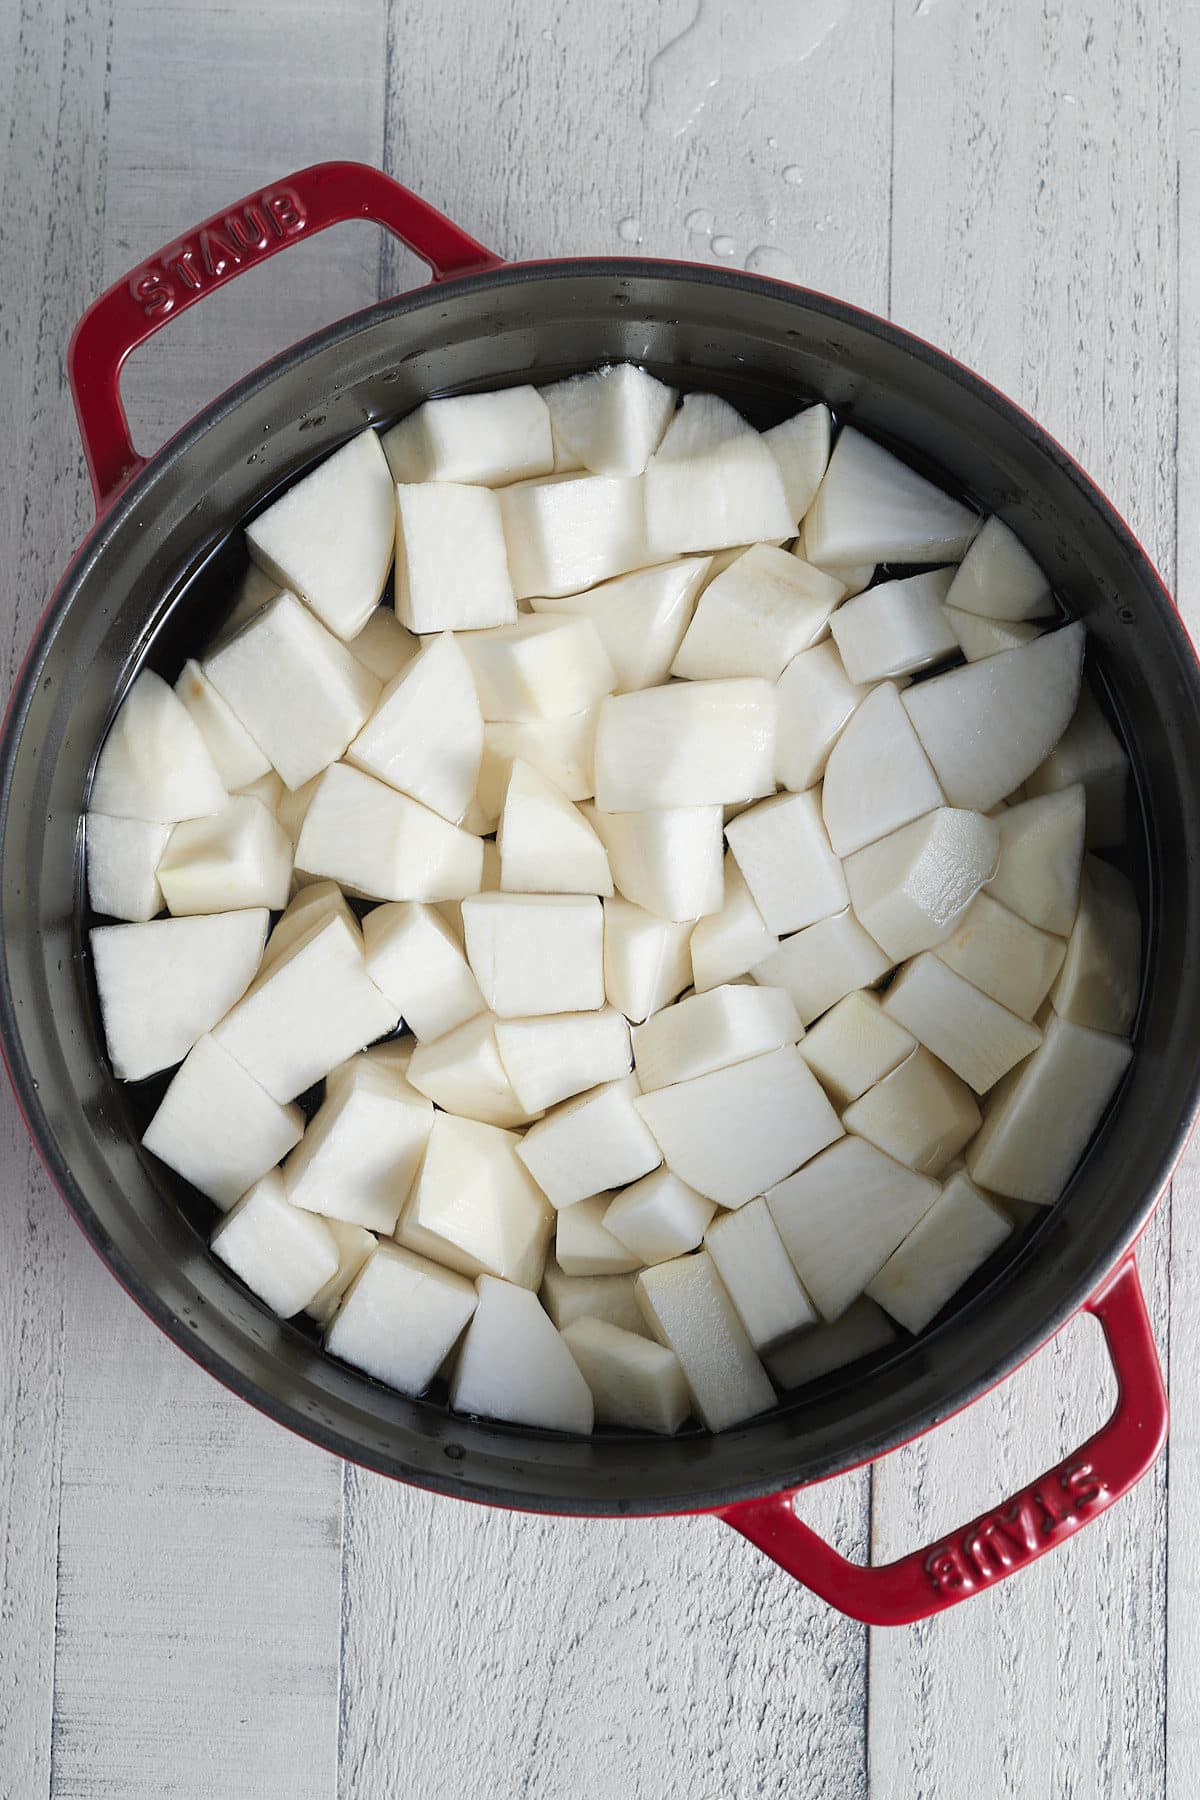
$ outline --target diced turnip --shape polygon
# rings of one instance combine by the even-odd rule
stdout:
[[[597,806],[612,812],[668,807],[703,806],[753,799],[773,792],[776,712],[775,687],[761,679],[747,678],[721,681],[677,683],[651,690],[606,698],[599,705],[595,744],[595,787]]]
[[[203,664],[204,673],[249,733],[260,744],[289,788],[297,789],[340,757],[367,719],[380,694],[380,681],[290,593],[284,592],[262,609],[239,633],[212,653]]]
[[[1114,1094],[1133,1054],[1127,1041],[1077,1025],[1051,1012],[1046,1020],[1043,1041],[1039,1049],[996,1088],[989,1099],[981,1129],[966,1151],[967,1170],[975,1183],[998,1194],[1046,1206],[1057,1201]]]
[[[503,1018],[591,1010],[604,1004],[601,904],[593,896],[482,893],[466,900],[462,909],[467,957],[489,1008]]]
[[[969,1087],[920,1046],[902,1063],[846,1109],[842,1117],[846,1130],[866,1139],[893,1158],[921,1173],[937,1177],[942,1174],[979,1127],[981,1114]]]
[[[538,1113],[560,1101],[628,1074],[631,1062],[629,1026],[625,1016],[611,1006],[590,1012],[496,1021],[495,1039],[502,1063],[519,1102],[529,1115]]]
[[[790,997],[801,1022],[806,1026],[855,989],[869,987],[883,978],[894,964],[862,927],[849,907],[787,938],[752,970],[756,982],[784,990]]]
[[[912,1035],[886,1013],[874,993],[860,991],[848,993],[805,1035],[800,1052],[838,1108],[850,1104],[899,1066],[916,1047]]]
[[[304,1308],[305,1313],[324,1328],[330,1324],[342,1299],[376,1246],[377,1240],[374,1234],[358,1226],[326,1218],[325,1223],[334,1241],[339,1260],[337,1270]]]
[[[824,1324],[803,1332],[767,1352],[764,1361],[776,1386],[784,1391],[792,1390],[872,1354],[893,1342],[896,1334],[886,1314],[865,1296],[857,1300],[833,1324]]]
[[[776,681],[793,657],[812,646],[826,631],[830,618],[843,594],[842,584],[783,549],[756,543],[705,587],[671,668],[675,675],[690,679],[712,679],[730,676],[759,676]]]
[[[616,895],[604,900],[603,951],[604,988],[608,1001],[636,1025],[674,999],[692,979],[689,951],[692,928],[690,920],[678,923],[664,920]]]
[[[288,1206],[279,1174],[273,1171],[262,1177],[232,1208],[213,1231],[211,1250],[278,1316],[288,1319],[305,1308],[337,1271],[338,1252],[332,1235],[322,1220]]]
[[[700,993],[743,975],[768,956],[777,946],[777,936],[767,928],[733,856],[727,854],[724,861],[724,902],[720,911],[698,920],[692,932],[690,948],[693,987]]]
[[[1030,643],[914,685],[901,698],[947,797],[955,805],[987,811],[1031,776],[1063,734],[1078,700],[1084,643],[1084,626],[1078,622]]]
[[[418,1043],[409,1062],[408,1080],[446,1112],[507,1128],[525,1124],[541,1110],[525,1106],[515,1093],[499,1051],[493,1017],[487,1012],[474,1016],[438,1038]]]
[[[735,1212],[721,1214],[708,1228],[704,1242],[755,1349],[762,1354],[794,1332],[815,1323],[819,1315],[798,1277],[763,1197],[759,1197]]]
[[[693,614],[697,596],[706,583],[712,558],[690,557],[620,576],[578,595],[532,599],[534,612],[589,618],[598,632],[616,675],[616,692],[624,693],[650,687],[665,681]]]
[[[641,1259],[607,1231],[604,1221],[611,1197],[604,1192],[558,1210],[556,1218],[555,1258],[564,1275],[578,1277],[612,1275],[633,1272],[641,1266]]]
[[[534,1292],[540,1286],[553,1224],[552,1211],[516,1155],[521,1139],[513,1132],[474,1120],[437,1112],[421,1166],[395,1232],[401,1245],[467,1275],[494,1274]]]
[[[286,1193],[291,1204],[381,1233],[391,1233],[425,1151],[433,1120],[433,1105],[401,1077],[366,1055],[359,1055],[329,1074],[325,1098],[283,1168]]]
[[[277,817],[279,805],[289,792],[278,773],[270,768],[264,774],[236,791],[242,795],[256,800],[270,812],[273,817]]]
[[[678,1360],[664,1345],[596,1318],[584,1317],[565,1329],[562,1336],[592,1393],[597,1423],[670,1435],[678,1430],[690,1412],[690,1397]]]
[[[499,501],[513,589],[519,599],[574,593],[662,558],[648,553],[646,544],[644,478],[582,474],[520,483],[501,491]]]
[[[666,1261],[698,1247],[715,1211],[715,1203],[697,1193],[664,1166],[632,1184],[610,1200],[604,1215],[605,1228],[646,1266]]]
[[[808,545],[803,523],[793,546],[793,553],[814,566],[819,567],[843,583],[845,599],[851,597],[868,588],[876,572],[875,561],[848,563],[833,563],[827,558],[813,553]]]
[[[781,988],[725,985],[685,999],[657,1013],[633,1032],[634,1061],[640,1088],[645,1093],[691,1079],[796,1042],[804,1033],[791,998]]]
[[[286,785],[275,810],[277,819],[287,834],[294,848],[298,841],[307,810],[321,779],[322,771],[296,789],[288,789]]]
[[[500,504],[496,494],[486,488],[447,482],[396,485],[397,534],[395,611],[402,625],[419,634],[452,630],[474,630],[502,626],[516,619],[516,607],[507,559]]]
[[[998,621],[1012,622],[1044,617],[1053,611],[1049,584],[1042,571],[1008,526],[994,515],[985,522],[962,561],[948,600],[951,607]]]
[[[999,861],[995,873],[986,885],[989,894],[1035,926],[1062,936],[1070,932],[1076,912],[1085,834],[1085,789],[1077,784],[1057,792],[1026,800],[999,815]]]
[[[430,906],[408,901],[376,907],[362,920],[367,969],[372,980],[399,1011],[409,1029],[421,1041],[439,1038],[484,1010],[484,1000],[455,935]]]
[[[686,394],[645,474],[645,511],[648,560],[788,537],[795,527],[779,463],[770,448],[727,402],[709,394]]]
[[[414,1396],[424,1392],[474,1312],[478,1298],[473,1282],[399,1246],[381,1242],[374,1250],[341,1305],[325,1339],[326,1351],[399,1391]]]
[[[559,407],[559,397],[563,390],[568,389],[572,376],[558,382],[550,384],[538,390],[546,404],[550,415],[553,450],[553,474],[581,472],[585,469],[581,458],[565,443],[558,429],[557,418]]]
[[[543,720],[485,722],[483,759],[476,798],[482,809],[482,822],[495,828],[501,811],[511,763],[519,758],[552,780],[573,802],[590,797],[594,791],[593,762],[596,710],[594,706],[564,717]]]
[[[832,618],[829,625],[849,680],[862,684],[910,674],[953,656],[959,647],[953,628],[945,616],[943,604],[954,571],[939,569],[884,583],[847,602]]]
[[[884,1009],[978,1094],[986,1093],[1010,1068],[1034,1051],[1042,1039],[1038,1027],[1016,1016],[928,951],[914,958],[897,976],[884,1001]]]
[[[454,635],[448,632],[432,639],[385,689],[374,712],[347,750],[347,760],[455,823],[463,816],[475,791],[483,745],[483,722],[471,670]]]
[[[501,862],[501,888],[506,892],[529,893],[610,895],[613,891],[613,878],[605,848],[592,825],[553,782],[521,760],[514,760],[499,824],[497,841]]]
[[[292,873],[292,847],[286,833],[266,807],[250,796],[230,795],[221,811],[207,818],[181,822],[174,829],[158,866],[158,879],[169,911],[175,915],[215,913],[250,907],[283,908],[287,902]]]
[[[863,1138],[849,1135],[767,1193],[766,1202],[788,1255],[822,1316],[828,1321],[839,1319],[913,1227],[939,1198],[939,1183],[888,1156]]]
[[[909,563],[955,562],[961,559],[981,526],[979,517],[869,438],[849,426],[839,433],[824,478],[803,522],[808,555],[822,567],[864,562]]]
[[[997,822],[976,812],[942,807],[854,853],[843,864],[852,904],[860,923],[895,963],[948,939],[974,897],[996,868],[999,837]]]
[[[697,1191],[727,1207],[741,1206],[797,1167],[842,1134],[842,1128],[822,1090],[795,1047],[791,1045],[638,1098],[636,1108],[659,1145],[668,1167]]]
[[[961,1286],[1013,1231],[1012,1221],[1001,1208],[979,1192],[965,1174],[959,1171],[946,1182],[941,1194],[867,1286],[867,1293],[912,1334],[923,1330]]]
[[[176,694],[196,724],[225,785],[231,791],[241,790],[268,772],[271,767],[269,759],[209,681],[198,663],[193,659],[186,663],[175,685]]]
[[[662,918],[674,921],[690,920],[719,911],[724,898],[722,809],[715,805],[657,809],[645,812],[607,812],[589,808],[587,816],[605,847],[613,881],[624,898]]]
[[[312,876],[328,876],[356,894],[380,899],[433,901],[460,898],[478,891],[482,868],[481,840],[449,823],[439,814],[359,770],[339,762],[325,772],[307,810],[296,849],[296,868]]]
[[[849,680],[835,644],[828,640],[794,657],[777,682],[776,778],[782,786],[796,792],[804,791],[822,778],[832,748],[868,690]]]
[[[1086,790],[1087,810],[1086,842],[1089,848],[1102,848],[1123,843],[1126,833],[1126,792],[1129,770],[1126,754],[1089,688],[1082,689],[1074,717],[1048,757],[1027,779],[1027,793],[1030,798],[1056,793],[1080,781]]]
[[[830,455],[832,419],[828,407],[817,403],[761,434],[780,466],[790,514],[795,524],[804,518],[821,483]]]
[[[555,440],[579,465],[599,475],[640,475],[660,442],[676,406],[676,391],[630,363],[620,363],[560,381],[545,396],[552,413]]]
[[[639,1089],[632,1075],[562,1104],[526,1132],[517,1153],[556,1210],[625,1185],[657,1168],[663,1158],[656,1142],[634,1104]]]
[[[426,401],[383,436],[382,446],[396,483],[451,482],[493,487],[550,472],[554,465],[549,411],[543,398],[533,386],[523,385],[486,393],[446,397]]]
[[[94,912],[127,921],[148,922],[163,908],[164,902],[156,870],[173,828],[171,824],[113,817],[93,811],[87,815],[85,829],[85,857],[89,902]]]
[[[1129,1033],[1136,1010],[1140,986],[1141,921],[1136,894],[1127,879],[1114,867],[1090,855],[1084,861],[1078,911],[1052,997],[1055,1012],[1074,1024],[1121,1036]]]
[[[884,682],[862,700],[832,747],[826,763],[822,791],[823,819],[837,855],[846,857],[945,803],[943,793],[894,685]]]
[[[1029,623],[991,619],[947,605],[943,609],[945,618],[968,662],[974,662],[1030,642],[1041,635],[1041,628]]]
[[[421,647],[419,640],[400,624],[391,605],[385,604],[376,608],[364,626],[349,643],[348,647],[359,662],[385,684],[395,678],[417,655]]]
[[[408,1069],[416,1047],[416,1041],[412,1036],[405,1034],[398,1037],[390,1038],[373,1046],[364,1053],[372,1062],[407,1080]]]
[[[358,924],[336,883],[329,881],[315,881],[301,888],[289,904],[271,932],[262,958],[261,969],[266,970],[311,931],[319,921],[337,916],[354,935],[360,930]]]
[[[848,892],[839,859],[830,847],[815,790],[797,794],[783,794],[763,801],[738,815],[726,828],[726,838],[767,928],[778,935],[799,930],[846,907]]]
[[[638,1301],[657,1339],[676,1354],[695,1407],[707,1428],[716,1432],[772,1407],[775,1397],[771,1384],[708,1253],[702,1250],[695,1255],[678,1258],[643,1271],[637,1278]]]
[[[305,1121],[299,1107],[276,1103],[240,1064],[209,1035],[199,1039],[176,1072],[142,1139],[142,1145],[225,1211],[300,1141]]]
[[[479,1299],[459,1357],[451,1387],[451,1404],[456,1411],[521,1424],[580,1434],[590,1433],[595,1418],[591,1393],[570,1352],[533,1293],[485,1275],[477,1283]]]
[[[91,811],[121,818],[135,818],[156,824],[212,815],[224,805],[226,796],[221,776],[194,719],[171,688],[154,672],[144,668],[127,692],[101,748],[87,801]]]
[[[399,1013],[370,981],[364,964],[361,934],[351,930],[339,915],[322,919],[262,973],[246,994],[215,1029],[214,1038],[279,1102],[291,1100],[358,1050],[395,1029]]]
[[[473,673],[484,718],[490,721],[527,721],[547,719],[583,712],[615,687],[617,677],[592,619],[548,613],[523,617],[514,624],[483,633],[472,633],[459,640]]]
[[[570,1277],[561,1272],[552,1253],[547,1258],[540,1299],[552,1321],[561,1331],[580,1318],[594,1317],[633,1333],[645,1335],[648,1329],[636,1299],[633,1276]]]
[[[937,954],[946,965],[1021,1018],[1031,1020],[1042,1004],[1063,961],[1064,947],[1061,939],[1042,932],[992,898],[988,892],[981,892],[963,917],[954,934],[939,947]]]

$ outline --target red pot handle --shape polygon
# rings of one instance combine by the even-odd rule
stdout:
[[[384,227],[429,264],[435,281],[495,266],[502,261],[414,193],[371,166],[338,160],[313,165],[235,203],[152,255],[93,302],[75,328],[67,354],[67,373],[99,513],[146,461],[134,449],[119,389],[120,370],[127,356],[171,319],[237,275],[300,240],[336,224],[363,218]]]
[[[1004,1504],[937,1542],[884,1566],[870,1567],[848,1561],[795,1516],[794,1490],[724,1508],[720,1515],[796,1578],[841,1612],[869,1625],[902,1625],[926,1618],[980,1592],[1046,1553],[1113,1504],[1148,1472],[1165,1441],[1169,1412],[1162,1373],[1134,1258],[1130,1254],[1085,1306],[1102,1326],[1119,1385],[1116,1406],[1108,1422],[1078,1450]]]

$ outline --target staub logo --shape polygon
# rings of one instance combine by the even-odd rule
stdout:
[[[268,190],[171,247],[153,263],[144,266],[130,276],[130,292],[148,317],[158,317],[172,310],[179,300],[200,292],[234,270],[253,263],[283,241],[304,231],[307,213],[299,196],[292,188],[282,187]]]
[[[1034,1557],[1060,1535],[1072,1530],[1108,1498],[1108,1485],[1089,1461],[1074,1461],[1024,1491],[1014,1502],[975,1521],[961,1536],[938,1543],[925,1556],[925,1568],[931,1585],[941,1593],[968,1593],[995,1580]]]

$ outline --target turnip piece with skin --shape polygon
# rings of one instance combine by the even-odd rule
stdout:
[[[484,1011],[437,1038],[419,1042],[409,1062],[408,1079],[414,1087],[448,1113],[506,1128],[522,1126],[541,1111],[524,1105],[513,1088],[499,1050],[495,1032],[496,1023],[491,1014]]]
[[[726,826],[726,839],[767,928],[780,935],[801,929],[844,909],[849,897],[840,861],[830,845],[815,790],[799,794],[786,793],[767,799],[741,813]]]
[[[347,645],[360,663],[385,684],[394,679],[421,651],[420,640],[400,624],[391,605],[386,603],[376,608],[363,627]]]
[[[600,900],[594,896],[481,893],[464,900],[462,908],[466,955],[488,1007],[501,1019],[592,1010],[604,1005],[603,948],[603,917]]]
[[[664,1166],[632,1184],[609,1200],[604,1216],[605,1229],[618,1239],[643,1265],[651,1265],[677,1257],[698,1247],[715,1211],[715,1203],[695,1192]]]
[[[698,1414],[709,1431],[721,1431],[774,1405],[774,1390],[707,1251],[645,1269],[635,1281],[639,1304],[656,1338],[676,1355]]]
[[[472,1281],[396,1245],[381,1242],[373,1251],[338,1310],[323,1343],[329,1353],[400,1392],[416,1397],[425,1391],[476,1309],[477,1295]]]
[[[423,1156],[433,1123],[433,1105],[403,1078],[361,1053],[329,1073],[324,1100],[307,1126],[304,1137],[283,1166],[284,1187],[291,1204],[377,1232],[391,1233]]]
[[[724,901],[720,911],[697,920],[690,939],[692,982],[698,994],[743,975],[771,955],[779,942],[765,924],[734,857],[728,853],[724,860]]]
[[[555,1258],[564,1275],[579,1277],[632,1273],[641,1266],[641,1259],[607,1231],[604,1221],[611,1195],[603,1192],[558,1210],[556,1218]]]
[[[216,1025],[245,991],[260,964],[269,918],[264,907],[210,916],[98,927],[91,931],[89,940],[109,1058],[120,1079],[137,1081],[181,1061],[196,1042]]]
[[[603,901],[603,976],[606,999],[636,1025],[677,997],[692,979],[689,944],[693,936],[692,921],[672,922],[660,918],[616,895]]]
[[[699,593],[706,584],[713,558],[690,557],[635,571],[603,583],[580,594],[530,600],[535,613],[586,618],[595,626],[616,675],[616,692],[623,693],[651,687],[665,681],[691,620]]]
[[[949,606],[988,619],[1012,623],[1044,617],[1053,612],[1050,586],[1039,566],[1007,525],[994,515],[984,523],[960,564],[948,601]]]
[[[690,1399],[681,1368],[673,1352],[657,1342],[598,1319],[585,1316],[563,1330],[563,1338],[593,1395],[596,1423],[672,1436],[685,1421],[690,1410]]]
[[[986,885],[987,893],[1034,926],[1062,936],[1070,933],[1077,909],[1086,828],[1084,788],[1077,783],[1061,791],[1029,799],[1009,808],[998,817],[999,859],[996,871]]]
[[[805,1027],[852,991],[872,986],[888,974],[894,964],[857,921],[852,910],[847,908],[783,940],[752,972],[756,982],[786,991]]]
[[[164,902],[156,870],[173,828],[172,824],[111,817],[90,811],[85,822],[85,858],[89,904],[94,912],[116,919],[134,922],[148,922],[163,909]]]
[[[488,721],[527,722],[572,715],[586,710],[616,687],[616,673],[591,618],[547,613],[523,616],[513,625],[466,635],[458,640],[473,674],[484,719]]]
[[[264,805],[249,796],[231,795],[219,814],[176,824],[158,866],[159,883],[169,911],[175,916],[221,913],[251,907],[279,910],[286,906],[292,875],[292,846],[284,830]]]
[[[1121,845],[1125,838],[1126,793],[1129,771],[1128,758],[1090,690],[1084,686],[1072,721],[1044,762],[1027,778],[1026,791],[1030,798],[1056,793],[1080,781],[1086,790],[1087,808],[1086,844],[1091,849]]]
[[[209,681],[198,662],[193,659],[186,662],[173,690],[196,724],[224,784],[230,792],[241,790],[268,772],[271,767],[269,759]]]
[[[949,1178],[938,1198],[868,1284],[865,1292],[913,1334],[923,1331],[961,1286],[1013,1232],[1013,1222],[1001,1208],[981,1193],[961,1170]]]
[[[614,881],[604,845],[589,821],[548,778],[519,759],[513,761],[497,836],[501,867],[501,889],[506,892],[611,895]]]
[[[985,1094],[1009,1069],[1034,1051],[1042,1039],[1038,1027],[1016,1016],[927,951],[911,960],[893,982],[884,1000],[884,1009],[978,1094]]]
[[[724,900],[724,853],[722,808],[715,805],[610,813],[591,807],[584,814],[604,846],[612,879],[625,899],[664,919],[674,921],[692,920],[718,912]]]
[[[338,1269],[304,1308],[305,1313],[324,1328],[330,1324],[342,1299],[376,1246],[377,1240],[374,1234],[361,1227],[325,1217],[324,1222],[332,1237],[338,1254]]]
[[[530,1114],[539,1113],[561,1101],[628,1074],[631,1062],[629,1023],[623,1014],[610,1006],[595,1011],[496,1021],[494,1031],[499,1056],[519,1103]]]
[[[795,528],[779,463],[759,434],[726,402],[710,394],[686,394],[645,474],[645,528],[649,562],[685,553],[787,538]]]
[[[1118,870],[1091,855],[1084,860],[1078,910],[1060,973],[1050,994],[1056,1013],[1074,1024],[1124,1037],[1130,1031],[1137,1007],[1141,974],[1141,922],[1137,899],[1131,884]]]
[[[366,429],[291,486],[246,528],[246,544],[252,558],[278,585],[302,598],[325,627],[343,640],[353,638],[363,627],[378,603],[392,563],[396,524],[393,481],[377,434]]]
[[[900,1065],[916,1047],[916,1041],[905,1028],[887,1014],[876,995],[863,991],[848,993],[806,1033],[800,1052],[838,1108],[853,1102]]]
[[[697,1192],[729,1208],[742,1205],[801,1165],[842,1134],[842,1127],[818,1082],[792,1045],[637,1098],[636,1109],[656,1140],[668,1167]]]
[[[894,1342],[896,1333],[887,1316],[874,1302],[864,1296],[859,1298],[832,1324],[826,1323],[805,1331],[767,1351],[764,1360],[775,1386],[786,1392],[807,1384],[876,1352]]]
[[[968,662],[974,662],[1032,641],[1042,634],[1041,628],[1033,624],[1017,621],[1011,622],[986,618],[970,612],[962,611],[947,604],[943,609],[945,618]]]
[[[517,1153],[555,1210],[628,1184],[658,1167],[663,1155],[634,1103],[639,1091],[633,1075],[598,1088],[579,1098],[565,1102],[528,1130],[521,1142]]]
[[[278,1316],[288,1319],[304,1309],[337,1272],[338,1254],[334,1239],[323,1220],[288,1206],[279,1174],[271,1170],[243,1195],[216,1227],[211,1240],[212,1251]]]
[[[432,809],[451,823],[457,823],[467,809],[475,790],[483,747],[483,722],[471,669],[452,632],[434,637],[384,690],[373,713],[346,752],[346,761]]]
[[[478,1304],[466,1334],[451,1385],[450,1402],[455,1411],[515,1423],[585,1435],[593,1429],[594,1411],[591,1393],[570,1352],[535,1296],[506,1282],[484,1276],[477,1282]]]
[[[868,1140],[888,1155],[924,1175],[940,1176],[979,1128],[981,1115],[975,1099],[967,1085],[922,1047],[918,1046],[909,1057],[846,1109],[842,1118],[846,1130]]]
[[[438,1112],[435,1116],[423,1161],[403,1209],[394,1237],[402,1246],[466,1275],[493,1274],[534,1292],[541,1284],[554,1215],[516,1155],[521,1140],[515,1133],[486,1123]]]
[[[965,1151],[967,1171],[978,1185],[1002,1196],[1048,1206],[1058,1199],[1102,1117],[1133,1055],[1126,1040],[1071,1023],[1051,1011],[1047,1018],[1040,1048],[998,1085],[989,1098],[980,1130]]]
[[[493,487],[551,472],[554,464],[550,417],[545,401],[533,386],[523,385],[491,392],[427,400],[383,436],[382,445],[394,482],[407,484],[445,482]]]
[[[900,1243],[940,1197],[939,1183],[893,1159],[860,1137],[848,1136],[767,1193],[766,1203],[787,1252],[813,1302],[827,1321],[836,1321],[859,1296]]]
[[[763,439],[779,464],[791,517],[798,524],[805,516],[819,487],[829,460],[831,443],[832,421],[829,409],[820,403],[806,408],[789,419],[763,433]]]
[[[672,807],[718,805],[757,798],[774,792],[776,702],[774,686],[755,677],[706,682],[687,682],[604,699],[599,705],[595,743],[595,795],[598,808],[613,812]]]
[[[705,587],[671,668],[672,674],[692,680],[754,675],[775,681],[795,655],[811,647],[825,633],[844,590],[841,583],[780,548],[756,543]]]
[[[950,803],[986,812],[1030,777],[1064,734],[1079,697],[1084,641],[1084,625],[1076,622],[1025,645],[918,683],[902,694],[902,702]]]
[[[1065,950],[1062,939],[1041,931],[1006,908],[984,891],[975,898],[953,935],[937,948],[940,960],[1020,1018],[1030,1021],[1042,1004],[1062,964]]]
[[[794,1043],[803,1035],[803,1027],[790,997],[780,988],[726,985],[684,999],[658,1012],[633,1031],[633,1057],[639,1085],[644,1093],[685,1081]]]
[[[553,1323],[562,1331],[576,1320],[586,1317],[596,1318],[636,1334],[647,1335],[648,1329],[636,1299],[633,1274],[615,1276],[575,1277],[564,1275],[552,1254],[548,1255],[539,1297]]]
[[[352,934],[357,934],[360,926],[336,883],[323,880],[310,883],[301,888],[289,904],[270,933],[260,966],[260,974],[277,962],[321,921],[333,917],[338,917]]]
[[[820,487],[803,521],[808,556],[821,567],[858,563],[931,563],[960,561],[981,526],[979,517],[852,426],[844,427],[839,434]]]
[[[457,938],[432,907],[415,901],[385,904],[369,911],[362,923],[367,970],[373,982],[398,1009],[409,1030],[421,1041],[439,1038],[484,1010],[484,1000]]]
[[[894,685],[882,682],[861,701],[831,749],[826,762],[821,793],[823,819],[834,851],[843,859],[945,803],[942,790]]]
[[[173,690],[154,671],[143,669],[127,692],[103,742],[88,796],[88,807],[92,812],[155,823],[171,823],[217,813],[227,800],[224,784],[197,724]]]
[[[599,475],[640,476],[659,445],[675,408],[677,392],[632,363],[619,363],[557,382],[544,398],[552,413],[555,441],[584,468]]]
[[[781,786],[796,792],[804,791],[822,779],[833,746],[869,690],[849,680],[834,642],[828,640],[800,653],[786,666],[777,683],[776,777]]]
[[[582,474],[520,483],[502,490],[498,497],[512,586],[518,599],[572,594],[664,558],[647,551],[644,478]]]
[[[380,695],[381,682],[288,591],[277,596],[234,636],[209,655],[202,665],[204,673],[252,737],[259,743],[289,788],[298,789],[340,757],[366,721]]]
[[[209,1034],[197,1041],[173,1077],[143,1137],[142,1145],[225,1211],[287,1154],[301,1138],[305,1118],[298,1107],[276,1103],[241,1065]]]
[[[296,871],[334,879],[353,894],[384,900],[438,901],[465,897],[479,891],[483,854],[481,840],[450,823],[429,808],[348,764],[338,763],[325,771],[306,811],[295,853]]]
[[[769,1211],[766,1199],[760,1196],[737,1211],[720,1214],[707,1230],[704,1243],[730,1296],[750,1340],[760,1355],[798,1330],[815,1323],[819,1315],[800,1280]]]
[[[975,812],[941,807],[849,856],[843,865],[853,909],[860,923],[894,963],[936,946],[949,937],[979,890],[996,870],[999,840],[998,823]]]
[[[885,582],[846,602],[830,619],[830,629],[849,680],[863,684],[914,673],[955,656],[960,644],[946,615],[943,604],[954,573],[952,569],[936,569],[902,579]]]

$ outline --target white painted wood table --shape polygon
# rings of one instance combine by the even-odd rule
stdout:
[[[1200,1791],[1196,1512],[1200,1157],[1193,1151],[1143,1243],[1143,1273],[1174,1393],[1171,1450],[1139,1490],[1071,1544],[990,1594],[912,1632],[867,1632],[833,1614],[716,1522],[595,1523],[515,1517],[432,1499],[339,1465],[238,1404],[155,1333],[90,1254],[43,1178],[6,1091],[0,1105],[0,1792],[6,1800],[362,1800],[587,1796],[589,1800],[809,1800],[1191,1799]],[[224,202],[325,155],[380,162],[504,255],[638,251],[758,266],[877,309],[961,355],[1041,418],[1112,494],[1200,624],[1200,21],[1195,0],[701,0],[562,0],[394,0],[262,0],[252,8],[172,0],[6,0],[0,7],[0,569],[8,678],[90,506],[61,367],[70,326],[102,284]],[[924,1441],[809,1497],[803,1510],[850,1555],[886,1559],[943,1532],[1032,1476],[1100,1420],[1112,1386],[1094,1327],[1079,1321],[997,1393]],[[425,274],[357,225],[332,232],[214,296],[133,361],[126,385],[140,443],[150,447],[228,380],[303,333]]]

